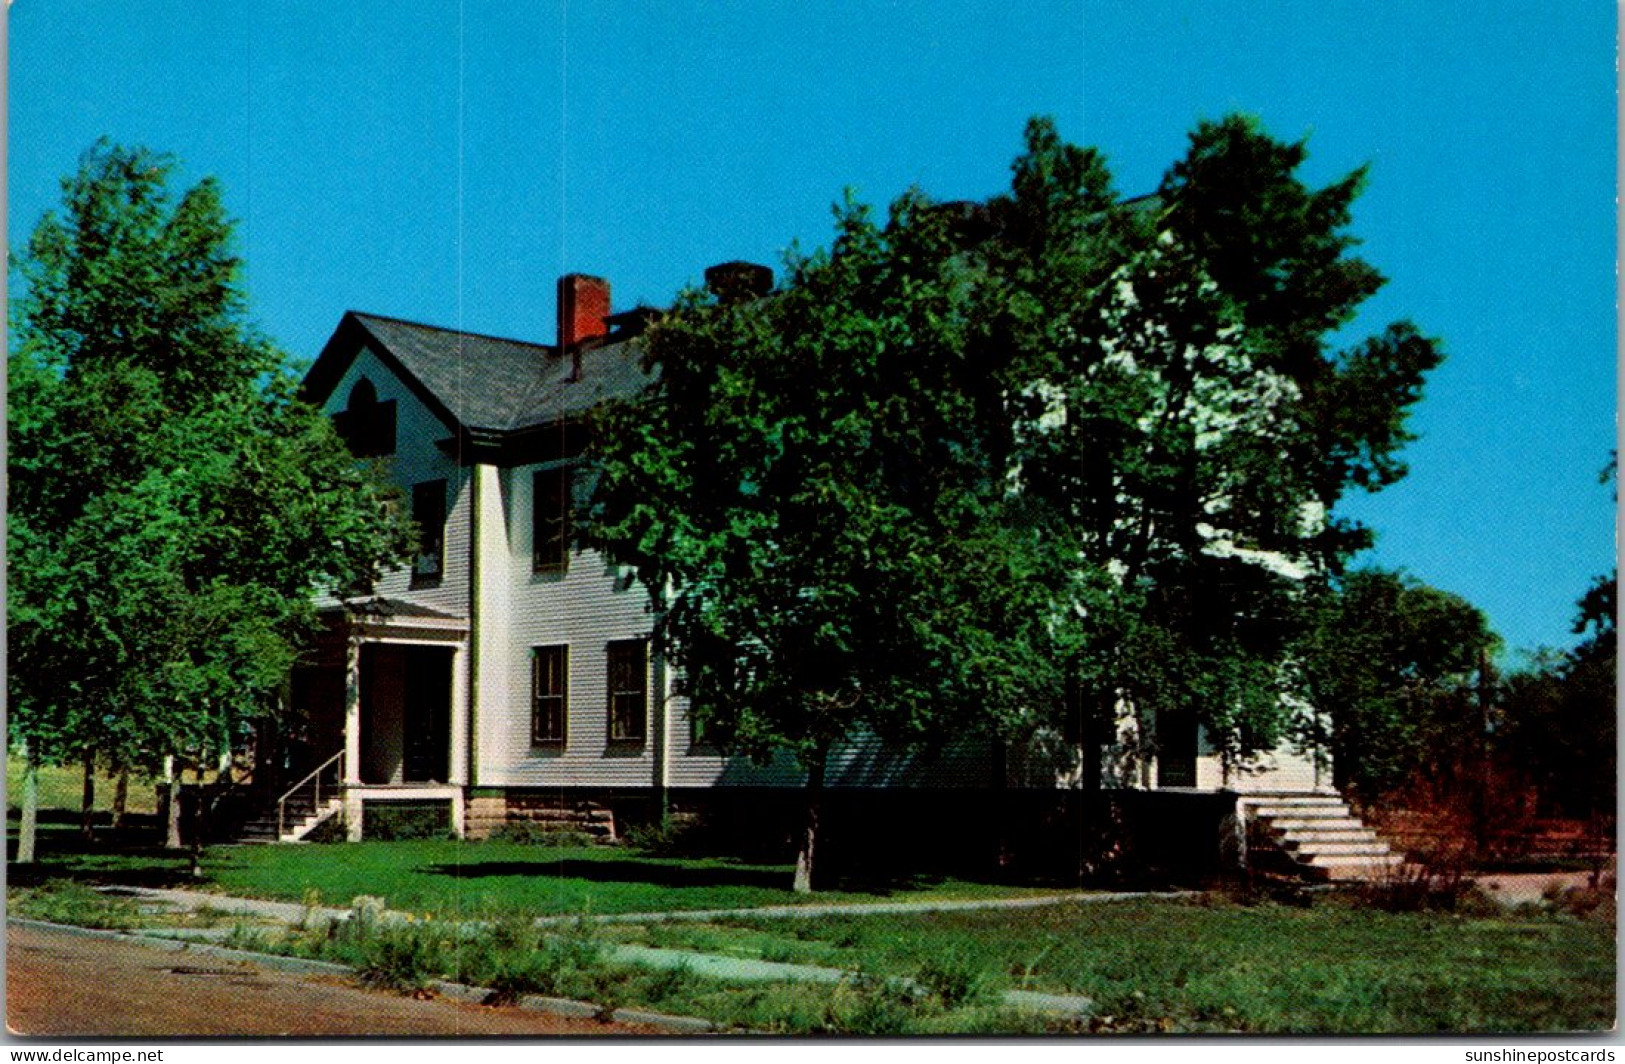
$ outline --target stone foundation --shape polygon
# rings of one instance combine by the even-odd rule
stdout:
[[[617,841],[616,823],[613,810],[588,799],[567,797],[556,793],[529,793],[516,791],[497,795],[479,795],[468,798],[466,808],[466,833],[469,838],[486,838],[511,825],[532,825],[536,830],[580,833],[598,841],[612,843]]]

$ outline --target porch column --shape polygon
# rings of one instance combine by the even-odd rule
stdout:
[[[351,841],[362,841],[362,804],[360,788],[361,722],[361,670],[360,665],[361,641],[352,636],[347,645],[345,703],[344,813],[347,838]]]
[[[346,664],[345,711],[345,751],[344,782],[348,787],[360,784],[361,726],[361,694],[360,690],[361,676],[360,659],[361,641],[353,638],[348,643]]]
[[[466,786],[469,778],[468,770],[472,749],[468,725],[468,675],[467,664],[468,652],[465,646],[457,646],[454,650],[451,664],[452,674],[451,694],[449,712],[449,739],[451,746],[448,759],[448,783],[457,786]]]
[[[454,648],[451,665],[452,675],[450,707],[448,782],[455,788],[451,800],[451,829],[458,838],[465,837],[465,809],[470,762],[473,755],[468,712],[468,650],[463,644]]]

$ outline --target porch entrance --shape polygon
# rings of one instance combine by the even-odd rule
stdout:
[[[363,784],[444,783],[449,782],[453,664],[454,648],[447,647],[386,643],[367,643],[360,646],[359,685],[361,731],[359,777]]]
[[[1197,784],[1198,730],[1195,714],[1187,710],[1159,710],[1156,715],[1157,773],[1157,787],[1162,788],[1194,788]]]

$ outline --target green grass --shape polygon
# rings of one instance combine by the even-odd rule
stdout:
[[[186,879],[186,858],[153,848],[86,845],[58,825],[43,827],[39,865],[25,874],[30,881],[68,879],[85,882],[192,887],[245,896],[304,903],[313,890],[325,904],[345,907],[359,895],[382,896],[390,908],[445,917],[483,913],[578,914],[749,907],[807,902],[871,901],[883,898],[954,898],[988,894],[1017,895],[1042,892],[1034,888],[995,887],[936,877],[914,877],[886,882],[853,881],[810,897],[790,892],[791,866],[742,863],[723,859],[652,856],[630,848],[540,846],[498,841],[423,840],[299,846],[216,846],[205,850],[202,882]]]
[[[60,810],[78,813],[82,800],[83,772],[80,766],[42,766],[39,773],[39,809],[44,810]],[[132,774],[127,795],[127,812],[151,814],[156,811],[155,781]],[[20,809],[25,762],[20,758],[8,754],[6,765],[6,797],[8,811]],[[97,772],[94,809],[103,812],[111,811],[117,781],[103,772]]]
[[[86,886],[69,881],[55,881],[36,887],[8,887],[6,901],[8,915],[83,927],[124,930],[141,926],[146,922],[137,907],[127,900],[106,896]]]
[[[84,844],[68,823],[44,823],[38,866],[11,869],[9,900],[13,911],[97,926],[125,926],[140,913],[83,889],[91,883],[195,885],[225,893],[345,907],[359,894],[385,898],[389,907],[419,915],[410,940],[371,946],[347,961],[402,985],[424,972],[581,996],[609,1005],[642,1004],[759,1031],[884,1033],[1016,1032],[1042,1029],[1048,1021],[1009,1014],[988,1004],[1005,988],[1084,994],[1097,1003],[1092,1030],[1372,1034],[1547,1032],[1607,1029],[1614,1021],[1616,975],[1613,904],[1554,912],[1393,913],[1359,906],[1357,899],[1321,897],[1308,907],[1242,903],[1222,898],[1057,905],[1035,909],[857,917],[765,918],[601,926],[593,936],[871,973],[842,987],[741,985],[585,963],[554,969],[510,959],[508,969],[470,969],[466,958],[481,952],[446,938],[447,918],[490,918],[514,940],[533,915],[733,908],[785,903],[1035,893],[925,877],[882,883],[852,881],[807,899],[789,893],[790,866],[662,857],[628,848],[544,847],[512,842],[422,841],[277,847],[214,847],[206,851],[202,884],[186,879],[186,858],[122,838]],[[898,977],[934,988],[927,997],[896,991]],[[322,951],[335,946],[307,943],[277,947]]]
[[[1401,1033],[1598,1030],[1612,1026],[1616,1001],[1613,921],[1583,921],[1547,914],[1484,918],[1445,914],[1380,912],[1333,899],[1306,908],[1155,900],[1058,906],[1022,911],[940,913],[907,917],[826,917],[790,920],[736,920],[700,925],[675,923],[607,932],[655,945],[861,969],[887,975],[916,974],[929,963],[975,970],[993,986],[1080,993],[1097,1001],[1097,1025],[1108,1030],[1237,1030],[1276,1033]]]

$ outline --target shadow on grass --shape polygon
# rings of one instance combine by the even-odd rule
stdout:
[[[16,863],[17,842],[15,822],[10,822],[6,847],[7,883],[18,886],[38,886],[55,881],[69,881],[93,886],[112,883],[146,887],[193,887],[199,882],[190,876],[189,855],[185,851],[168,849],[156,842],[162,835],[147,825],[116,830],[99,826],[91,840],[80,835],[76,814],[50,815],[49,811],[42,811],[36,839],[36,862],[25,865]]]
[[[668,888],[756,888],[789,894],[792,874],[789,869],[742,868],[711,864],[695,865],[631,857],[613,860],[495,861],[429,865],[420,869],[422,873],[458,879],[478,879],[507,876],[577,879],[592,882],[635,883]],[[942,882],[941,877],[911,873],[846,875],[836,872],[819,889],[887,896],[896,892],[926,889]]]
[[[569,859],[553,861],[487,861],[462,864],[436,864],[421,869],[424,873],[459,879],[477,879],[506,876],[580,879],[595,882],[623,882],[665,887],[741,887],[785,889],[789,882],[788,874],[774,870],[704,866],[700,867],[634,858],[597,862]]]

